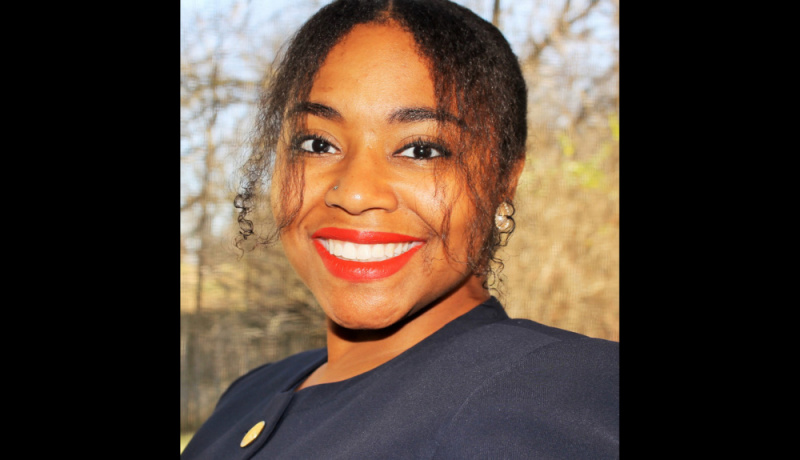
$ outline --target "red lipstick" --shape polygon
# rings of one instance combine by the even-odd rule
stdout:
[[[359,244],[377,244],[411,242],[418,241],[423,242],[426,240],[406,235],[393,233],[368,231],[327,227],[317,230],[312,236],[312,238],[319,238],[349,241]]]
[[[407,235],[383,232],[366,231],[328,227],[317,230],[312,236],[314,245],[325,266],[334,276],[348,281],[361,282],[376,280],[390,276],[401,269],[421,247],[421,245],[412,248],[401,255],[380,261],[365,262],[341,259],[335,256],[325,249],[319,239],[329,239],[352,242],[358,244],[378,244],[416,242],[424,242],[425,240]]]

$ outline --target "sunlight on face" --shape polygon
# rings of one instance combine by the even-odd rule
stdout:
[[[289,143],[279,155],[301,154],[304,173],[303,203],[295,220],[281,233],[288,259],[315,296],[330,319],[345,327],[359,329],[384,328],[446,295],[436,309],[456,308],[484,300],[487,295],[478,278],[471,276],[466,267],[467,251],[466,233],[474,212],[451,168],[446,167],[453,154],[441,132],[453,132],[452,128],[439,129],[434,88],[425,61],[416,53],[413,37],[395,25],[358,25],[329,53],[314,81],[308,100],[293,108],[305,114],[305,130],[291,134]],[[440,230],[446,214],[443,198],[451,207],[448,243],[450,252],[446,254]],[[273,212],[277,213],[288,201],[273,200]],[[273,191],[273,197],[282,196],[279,185]],[[434,175],[436,166],[443,174]]]

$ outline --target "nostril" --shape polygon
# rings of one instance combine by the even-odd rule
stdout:
[[[379,167],[377,172],[370,161],[359,161],[352,155],[339,163],[339,168],[326,177],[320,185],[325,189],[325,203],[328,207],[340,209],[352,215],[358,215],[366,211],[375,210],[393,211],[397,208],[398,202],[394,185],[390,177],[382,173]]]

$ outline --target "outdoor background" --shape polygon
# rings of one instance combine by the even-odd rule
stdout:
[[[324,346],[324,317],[313,298],[286,261],[279,246],[256,250],[241,257],[233,242],[237,232],[234,170],[247,152],[246,138],[252,125],[258,85],[281,46],[305,20],[328,0],[181,1],[180,35],[181,161],[180,212],[180,390],[182,446],[211,412],[220,394],[237,377],[257,366],[303,350]],[[619,341],[619,0],[459,0],[461,4],[499,26],[520,59],[529,87],[529,134],[527,161],[518,189],[515,218],[517,226],[508,246],[499,252],[505,263],[501,292],[495,292],[511,315],[597,337]]]

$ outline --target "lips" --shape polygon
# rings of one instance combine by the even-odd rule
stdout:
[[[377,232],[335,228],[328,227],[316,231],[312,236],[314,245],[321,257],[324,265],[335,276],[350,281],[358,282],[376,280],[390,276],[400,270],[420,248],[424,244],[425,240],[406,235],[384,232]]]

